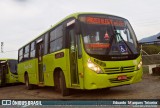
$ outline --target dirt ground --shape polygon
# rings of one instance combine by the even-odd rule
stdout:
[[[24,84],[21,84],[3,87],[0,88],[0,99],[160,99],[160,76],[153,76],[148,74],[144,74],[143,76],[143,80],[140,82],[135,84],[122,86],[118,87],[111,88],[110,90],[105,89],[93,90],[72,90],[72,95],[68,96],[62,97],[59,93],[55,92],[53,87],[40,87],[36,89],[32,90],[26,90]]]

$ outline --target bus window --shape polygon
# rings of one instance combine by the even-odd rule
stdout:
[[[19,50],[19,61],[20,63],[23,59],[23,48]]]
[[[119,55],[128,55],[133,54],[133,55],[138,53],[137,49],[136,40],[134,35],[130,29],[130,25],[129,25],[127,20],[123,20],[120,18],[113,18],[113,20],[112,17],[107,19],[107,18],[103,20],[99,18],[90,18],[86,21],[88,21],[88,23],[82,23],[83,38],[85,46],[86,51],[90,54],[99,55],[107,55],[109,54],[110,56]]]
[[[83,56],[82,55],[81,42],[81,40],[80,35],[77,35],[77,39],[78,47],[78,57],[79,59]]]
[[[29,59],[29,45],[27,45],[24,50],[24,60],[25,60]]]
[[[32,42],[31,44],[30,57],[30,58],[34,58],[35,56],[35,42]]]
[[[54,30],[50,32],[50,52],[52,52],[62,49],[63,45],[63,30],[62,32],[63,28],[62,30],[63,26],[61,25]]]
[[[45,37],[44,42],[44,54],[48,54],[48,44],[49,38],[48,33],[46,33],[44,39]]]

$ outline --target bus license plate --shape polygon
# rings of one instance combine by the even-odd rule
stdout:
[[[125,75],[120,75],[122,76],[118,76],[117,79],[120,80],[126,80],[127,78],[127,76]]]

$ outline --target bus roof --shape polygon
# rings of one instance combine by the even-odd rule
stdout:
[[[7,58],[0,58],[0,61],[4,61],[11,60],[15,60],[17,59]]]
[[[41,36],[43,35],[52,29],[56,26],[63,22],[64,21],[70,18],[74,18],[72,17],[76,18],[80,15],[90,14],[95,15],[106,15],[118,17],[125,19],[125,18],[119,16],[108,14],[103,13],[91,12],[76,12],[78,13],[74,13],[69,15],[60,21],[55,24],[50,28],[43,32],[35,38],[21,47],[19,49],[23,48],[25,46],[31,42],[37,39]]]

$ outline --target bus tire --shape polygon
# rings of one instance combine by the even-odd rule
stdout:
[[[70,89],[66,87],[66,83],[64,75],[62,71],[60,71],[60,78],[59,79],[60,89],[62,96],[66,96],[70,95],[69,90]]]
[[[25,74],[25,81],[26,89],[30,90],[33,89],[33,84],[32,86],[29,82],[29,79],[28,74]]]
[[[60,83],[59,76],[60,78],[59,71],[56,71],[54,74],[54,88],[56,92],[60,92],[60,86],[59,81]]]

